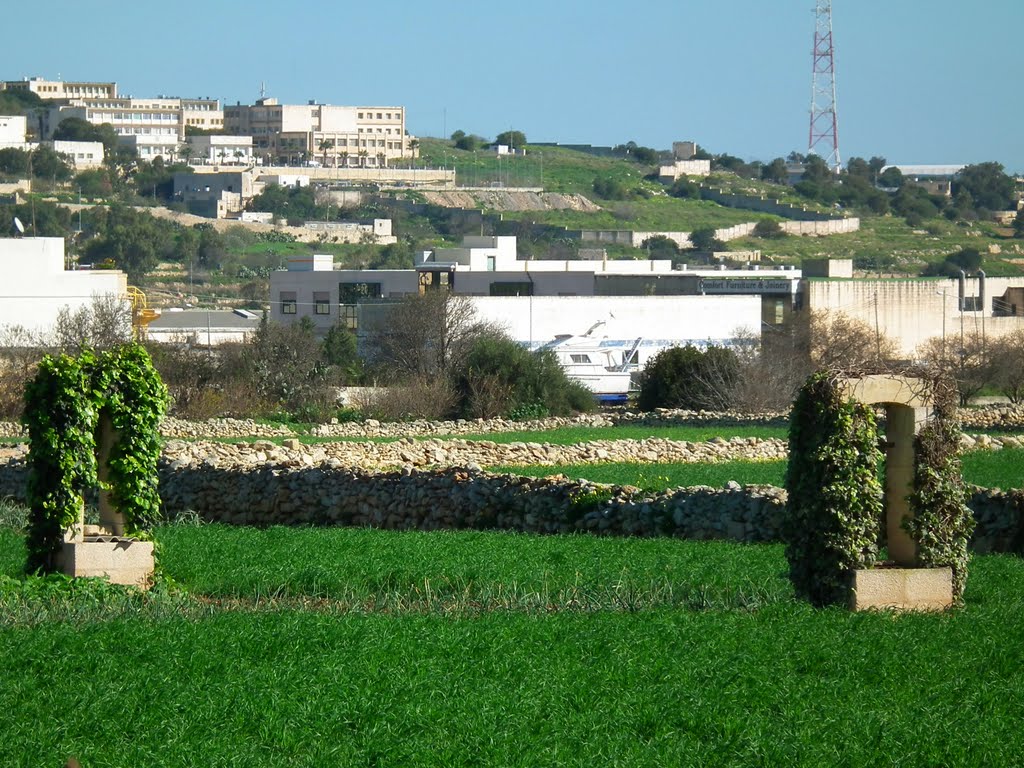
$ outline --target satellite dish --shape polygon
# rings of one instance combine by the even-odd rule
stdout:
[[[13,220],[14,227],[20,235],[24,235],[25,231],[25,227],[16,215]]]

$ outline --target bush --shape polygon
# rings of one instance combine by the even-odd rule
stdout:
[[[505,415],[515,418],[535,418],[541,415],[561,415],[594,409],[594,399],[588,389],[568,378],[553,352],[546,350],[531,352],[507,337],[494,335],[478,339],[471,347],[460,370],[453,376],[454,387],[459,399],[459,411],[464,416],[474,418],[489,418]]]
[[[415,378],[400,386],[393,386],[377,390],[367,395],[366,401],[359,404],[362,411],[370,417],[383,421],[442,420],[449,417],[454,410],[457,399],[454,391],[447,381],[440,379]]]
[[[733,350],[712,345],[703,350],[690,345],[662,350],[647,365],[642,373],[638,404],[641,409],[668,408],[723,410],[730,406],[739,371],[739,361]]]
[[[786,233],[783,230],[780,223],[774,219],[762,218],[755,225],[753,232],[754,236],[765,239],[771,239],[784,237]]]

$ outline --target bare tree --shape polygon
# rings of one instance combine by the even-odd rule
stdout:
[[[751,411],[778,410],[788,407],[800,386],[814,370],[830,368],[842,369],[875,368],[887,365],[898,357],[899,351],[895,341],[862,322],[842,313],[816,311],[796,318],[790,326],[782,328],[766,327],[760,339],[751,331],[738,331],[734,349],[740,361],[740,374],[735,385],[733,400],[737,406]]]
[[[87,347],[95,349],[108,349],[133,341],[133,334],[131,310],[127,301],[111,294],[94,296],[90,306],[82,306],[73,311],[66,305],[58,311],[53,334],[53,345],[63,352],[78,352]]]
[[[849,368],[877,364],[895,359],[898,355],[898,348],[895,342],[867,324],[841,312],[816,311],[811,313],[808,331],[808,347],[810,360],[815,368]]]
[[[941,337],[931,338],[919,347],[916,352],[917,357],[927,365],[949,375],[957,384],[961,406],[967,406],[971,399],[995,380],[995,372],[992,355],[986,347],[986,340],[979,332],[971,331],[960,337],[945,338]]]
[[[1024,330],[1017,330],[991,340],[989,354],[992,364],[993,383],[1013,404],[1024,402]]]
[[[19,418],[22,411],[24,387],[29,380],[33,378],[38,364],[46,350],[41,336],[19,325],[0,327],[0,418]]]
[[[381,327],[370,334],[373,361],[385,380],[399,382],[413,379],[426,380],[448,377],[451,371],[459,367],[474,340],[499,332],[493,324],[479,320],[471,300],[465,296],[452,294],[443,290],[429,290],[423,294],[406,297],[394,305]]]

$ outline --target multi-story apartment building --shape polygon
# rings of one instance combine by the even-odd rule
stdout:
[[[224,110],[224,125],[226,133],[253,136],[255,153],[270,163],[295,164],[317,164],[335,167],[386,167],[391,160],[417,156],[413,137],[406,134],[404,108],[396,106],[356,107],[311,103],[304,105],[285,105],[272,98],[261,98],[253,105],[227,106]]]
[[[37,77],[19,80],[0,82],[0,90],[17,90],[31,92],[37,94],[40,98],[50,100],[59,100],[85,98],[117,98],[117,84],[112,82],[78,82],[52,81]]]
[[[152,160],[159,156],[166,161],[176,160],[188,126],[218,131],[223,129],[223,112],[217,100],[206,99],[109,97],[105,98],[73,98],[52,106],[42,116],[42,135],[48,138],[62,121],[74,117],[97,125],[106,123],[112,126],[122,142],[135,148],[141,160]]]

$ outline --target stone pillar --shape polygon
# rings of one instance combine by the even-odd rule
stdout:
[[[927,408],[915,408],[910,406],[891,403],[886,407],[887,429],[885,508],[889,558],[899,564],[909,566],[916,564],[917,554],[916,545],[902,525],[902,520],[912,516],[907,496],[913,492],[914,460],[914,437],[927,418],[928,412]]]
[[[106,411],[101,411],[98,418],[97,441],[97,476],[100,482],[100,487],[98,495],[99,515],[99,526],[102,531],[114,536],[123,536],[125,531],[124,518],[122,513],[113,506],[110,497],[110,492],[104,489],[104,485],[108,479],[109,473],[109,459],[112,448],[118,436],[113,426],[112,420]]]

